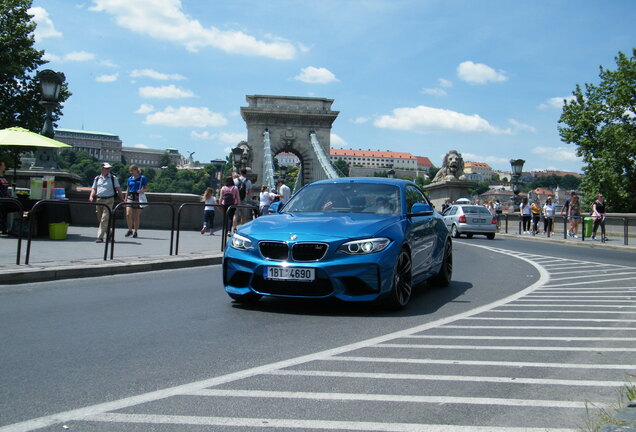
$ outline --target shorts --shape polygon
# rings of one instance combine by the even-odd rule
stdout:
[[[128,193],[126,201],[128,203],[139,203],[139,193]],[[137,209],[141,209],[142,207],[139,205],[133,205],[131,206],[126,206],[128,207]]]

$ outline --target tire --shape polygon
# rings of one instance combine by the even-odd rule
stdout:
[[[453,258],[452,245],[450,241],[447,241],[444,251],[444,255],[442,264],[439,271],[435,276],[431,277],[429,281],[432,286],[437,287],[449,287],[452,278],[453,264]]]
[[[495,233],[490,233],[486,235],[487,239],[492,240],[495,238]]]
[[[399,254],[396,262],[393,279],[391,291],[385,301],[385,305],[392,310],[399,310],[404,308],[410,300],[412,293],[412,276],[411,272],[412,268],[411,257],[409,253],[406,249],[402,249]]]
[[[451,229],[451,233],[452,237],[457,238],[459,238],[461,234],[459,232],[456,225],[453,225]]]
[[[239,303],[244,304],[253,304],[257,302],[261,299],[261,295],[252,292],[242,295],[241,295],[229,293],[228,294],[232,299]]]

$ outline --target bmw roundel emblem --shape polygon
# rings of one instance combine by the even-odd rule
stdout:
[[[290,234],[289,240],[292,241],[296,240],[298,237],[297,235],[293,234],[291,236]]]

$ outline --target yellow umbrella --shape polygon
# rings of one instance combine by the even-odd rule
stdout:
[[[20,127],[12,127],[0,130],[0,146],[5,147],[12,150],[15,158],[13,178],[14,183],[15,183],[18,160],[19,153],[23,151],[34,150],[38,148],[72,148],[72,146],[36,133]]]

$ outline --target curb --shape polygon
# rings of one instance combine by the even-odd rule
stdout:
[[[62,265],[45,267],[37,266],[0,271],[0,285],[13,285],[26,283],[52,281],[58,280],[89,277],[109,276],[123,274],[144,272],[214,265],[222,263],[222,254],[208,256],[196,256],[189,255],[160,257],[131,263],[120,260],[83,262],[73,266],[66,266]]]

